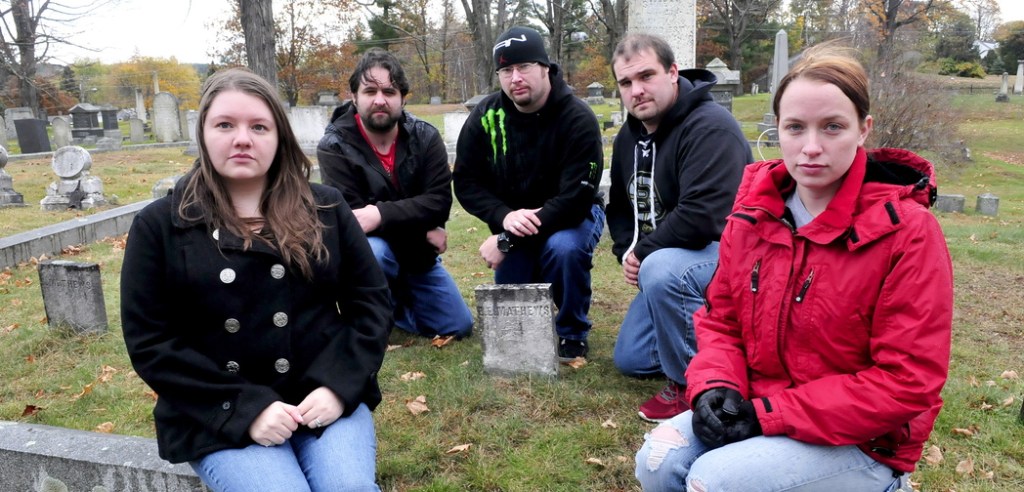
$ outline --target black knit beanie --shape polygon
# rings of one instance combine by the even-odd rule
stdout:
[[[510,65],[528,62],[537,62],[549,66],[550,64],[541,35],[534,29],[516,26],[509,29],[499,36],[493,50],[493,57],[496,69],[500,69]]]

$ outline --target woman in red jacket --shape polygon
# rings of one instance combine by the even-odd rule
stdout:
[[[773,102],[783,159],[752,164],[747,169],[721,241],[719,268],[706,293],[707,304],[695,317],[699,351],[687,370],[687,398],[693,409],[653,429],[637,456],[636,474],[646,490],[748,491],[809,490],[895,491],[906,484],[942,406],[940,392],[947,378],[953,305],[951,262],[940,226],[928,209],[937,193],[932,164],[909,151],[894,149],[865,150],[863,146],[872,128],[867,76],[860,63],[832,47],[810,49],[780,83]]]

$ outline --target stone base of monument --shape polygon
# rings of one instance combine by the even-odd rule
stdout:
[[[89,175],[80,179],[64,179],[50,184],[47,189],[47,195],[40,201],[41,209],[48,211],[57,211],[75,208],[85,210],[104,205],[108,203],[102,192],[102,181],[98,177]]]
[[[489,374],[500,376],[514,376],[524,374],[554,377],[558,375],[557,337],[554,326],[555,307],[552,301],[550,284],[515,284],[497,285],[489,284],[476,287],[477,325],[482,338],[484,370]]]
[[[976,212],[982,215],[993,216],[998,216],[999,199],[996,195],[989,193],[984,193],[986,194],[979,195],[976,200]]]
[[[940,212],[963,213],[965,204],[965,199],[964,195],[943,195],[938,195],[934,206],[936,210]]]
[[[24,202],[24,198],[22,194],[17,192],[13,189],[13,178],[4,170],[2,165],[0,165],[0,208],[13,207],[19,207],[26,206]]]

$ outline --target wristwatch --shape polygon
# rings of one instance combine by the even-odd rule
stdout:
[[[507,232],[503,231],[497,237],[497,248],[500,252],[505,253],[509,253],[512,247],[512,243],[510,238]]]

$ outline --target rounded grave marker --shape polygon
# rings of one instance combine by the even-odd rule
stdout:
[[[91,156],[88,151],[81,147],[77,146],[67,146],[59,149],[54,153],[52,164],[52,168],[56,175],[65,179],[72,179],[77,177],[91,168],[92,161]]]

